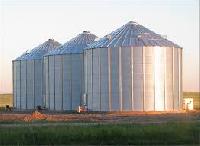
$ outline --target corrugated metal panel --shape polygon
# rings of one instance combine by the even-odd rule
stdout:
[[[174,110],[178,110],[179,108],[179,69],[178,64],[179,66],[178,60],[179,62],[178,53],[178,49],[174,49]]]
[[[159,111],[163,111],[164,109],[164,101],[165,97],[164,92],[164,71],[165,69],[164,64],[165,66],[164,57],[164,50],[165,48],[156,47],[155,54],[154,53],[155,57],[154,63],[155,67],[155,110]]]
[[[44,80],[45,84],[44,97],[45,97],[44,102],[45,107],[48,108],[49,108],[49,70],[48,66],[49,62],[48,61],[48,57],[44,57],[44,74],[45,82]]]
[[[155,107],[154,102],[155,102],[154,99],[154,51],[157,51],[152,47],[147,47],[143,48],[145,49],[145,65],[144,63],[145,67],[145,99],[144,97],[145,102],[143,103],[145,103],[144,108],[145,111],[153,111],[154,109],[154,105]]]
[[[55,56],[55,92],[54,90],[55,94],[55,110],[62,110],[62,102],[63,104],[62,97],[62,87],[63,89],[62,84],[63,79],[62,74],[63,73],[62,66],[62,57],[60,54],[59,56]]]
[[[20,108],[20,101],[21,93],[20,88],[21,90],[21,85],[20,80],[21,82],[20,77],[21,77],[20,74],[21,68],[20,70],[21,66],[21,62],[20,61],[16,61],[15,63],[16,67],[16,107],[19,108]]]
[[[134,101],[133,106],[135,111],[142,111],[143,109],[143,92],[144,94],[143,87],[143,53],[142,48],[133,48],[133,78],[134,78],[133,85],[133,95]]]
[[[179,109],[181,109],[183,105],[183,92],[182,89],[183,91],[182,82],[182,50],[183,49],[179,48],[179,103],[180,101]]]
[[[93,97],[93,110],[96,111],[100,111],[100,106],[101,102],[100,97],[100,64],[99,60],[100,61],[99,57],[100,53],[99,50],[101,49],[96,49],[93,53],[93,73],[92,71],[93,75],[93,86],[92,90],[93,94],[92,99]]]
[[[21,61],[21,65],[20,70],[21,68],[21,75],[20,73],[21,77],[20,76],[21,80],[21,88],[20,86],[21,92],[20,90],[21,94],[21,97],[20,95],[21,101],[21,109],[26,109],[27,107],[27,99],[26,101],[27,95],[26,91],[27,87],[27,84],[26,86],[27,82],[27,78],[26,80],[27,75],[26,71],[27,71],[26,65],[26,61]]]
[[[134,48],[121,48],[123,51],[118,48],[101,48],[96,49],[92,50],[86,50],[87,68],[87,80],[88,106],[93,110],[98,110],[100,101],[100,110],[105,111],[109,111],[109,105],[111,101],[111,111],[120,111],[118,110],[129,111],[133,110],[136,111],[156,111],[173,110],[173,104],[176,110],[180,107],[181,101],[181,81],[175,81],[178,73],[181,79],[181,67],[179,67],[180,72],[176,68],[181,65],[175,65],[177,63],[181,62],[181,56],[179,53],[179,59],[175,56],[174,65],[173,64],[173,59],[172,48],[164,47],[150,47],[138,48],[132,47]],[[109,49],[111,50],[109,58],[108,54]],[[110,76],[109,73],[109,61],[110,63]],[[176,49],[176,55],[178,55],[177,47]],[[174,80],[172,75],[174,69]],[[109,94],[109,87],[111,88],[111,92]],[[109,95],[111,95],[111,99],[109,102]],[[173,97],[173,92],[177,95]],[[174,85],[173,91],[171,90]],[[93,57],[91,56],[93,51]]]
[[[108,69],[108,49],[106,48],[103,48],[99,49],[100,53],[99,58],[100,56],[100,74],[101,72],[100,79],[100,84],[101,82],[100,86],[101,102],[101,111],[109,111],[109,86]]]
[[[54,110],[55,108],[55,68],[54,70],[55,65],[54,62],[55,64],[54,56],[49,56],[49,101],[50,105],[48,106],[50,106],[50,110]]]
[[[166,51],[166,84],[165,89],[166,93],[165,97],[166,95],[166,107],[165,105],[166,110],[171,111],[173,111],[173,74],[172,70],[173,72],[172,66],[173,68],[173,51],[172,53],[173,49],[171,48],[167,48]]]
[[[93,59],[92,54],[93,56],[92,51],[93,50],[88,50],[87,53],[87,63],[88,61],[87,66],[87,82],[88,80],[87,84],[88,83],[87,87],[88,101],[88,107],[89,109],[93,109],[93,100],[92,96],[93,98],[92,89],[93,84],[92,77],[93,79],[92,70],[92,57]]]
[[[35,97],[34,90],[35,92],[34,85],[34,75],[35,77],[34,73],[35,75],[34,64],[34,60],[27,60],[27,109],[34,109],[35,101],[34,102]]]
[[[83,103],[87,105],[87,101],[88,103],[87,99],[88,87],[87,88],[88,82],[88,78],[87,73],[88,75],[87,71],[88,73],[88,67],[87,66],[88,62],[87,57],[88,59],[88,55],[87,52],[84,52],[83,56],[84,54],[83,60],[84,58],[84,69],[83,67],[84,75],[84,86],[83,90],[85,95],[85,98],[83,102],[85,102]]]
[[[119,85],[119,49],[117,48],[111,48],[111,93],[112,95],[111,99],[112,97],[111,109],[114,111],[119,111],[121,105],[120,104],[120,100]]]
[[[42,88],[42,82],[43,78],[42,74],[43,76],[43,71],[42,66],[43,68],[42,64],[42,60],[34,60],[34,72],[35,70],[34,79],[34,89],[35,103],[35,107],[40,106],[44,105],[43,104]]]
[[[72,109],[75,110],[76,110],[79,105],[80,105],[80,101],[82,94],[81,77],[83,73],[82,70],[82,66],[83,60],[82,55],[84,54],[74,54],[73,53],[71,62],[72,66],[72,73],[71,77],[72,87]]]
[[[16,61],[13,61],[12,65],[13,67],[13,106],[16,107],[16,99],[17,95],[16,97],[17,92],[17,88],[16,90],[17,85],[16,82],[17,84],[16,79],[17,79],[16,76]]]
[[[121,60],[122,64],[121,62],[122,70],[122,107],[123,111],[128,111],[132,110],[132,99],[131,94],[132,90],[131,87],[132,89],[131,80],[131,49],[129,46],[128,48],[124,48],[122,52],[121,51],[122,58]]]
[[[66,110],[72,110],[72,95],[71,80],[72,71],[71,68],[72,68],[71,65],[73,65],[69,62],[71,62],[71,57],[73,57],[69,54],[65,54],[67,55],[63,55],[63,109]]]

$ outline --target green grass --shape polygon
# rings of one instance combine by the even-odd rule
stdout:
[[[31,125],[23,127],[0,127],[0,145],[30,145],[28,144],[37,145],[61,145],[65,144],[72,145],[104,145],[102,144],[111,145],[117,144],[120,145],[156,145],[170,145],[174,144],[178,145],[189,144],[200,144],[200,123],[169,123],[153,125],[146,125],[124,124],[108,124],[100,125],[102,124],[94,125],[74,125],[40,126],[31,126]]]

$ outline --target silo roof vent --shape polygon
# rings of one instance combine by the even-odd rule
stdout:
[[[83,31],[83,33],[90,33],[90,31]]]
[[[129,21],[127,24],[129,25],[130,24],[134,25],[138,25],[138,23],[134,21]]]

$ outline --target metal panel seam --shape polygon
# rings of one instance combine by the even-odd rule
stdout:
[[[61,59],[61,77],[62,77],[61,81],[61,85],[62,99],[62,103],[61,107],[62,105],[62,110],[64,110],[64,106],[63,103],[64,105],[64,101],[63,97],[64,99],[63,94],[63,81],[64,77],[63,68],[64,63],[63,62],[64,59],[63,58],[64,56],[62,54]]]
[[[26,92],[26,110],[28,107],[28,103],[27,100],[28,102],[27,98],[28,100],[27,93],[27,59],[26,62],[26,90],[25,88]]]
[[[20,71],[20,77],[19,75],[20,79],[19,78],[20,82],[20,93],[19,91],[20,94],[19,99],[20,97],[19,101],[20,99],[20,108],[19,106],[20,110],[22,108],[21,105],[21,59],[20,62],[20,68],[19,66],[20,70],[19,73]]]
[[[113,110],[112,109],[111,105],[112,101],[112,97],[111,88],[112,88],[111,81],[111,48],[108,48],[108,67],[109,81],[109,111]]]
[[[101,107],[101,49],[99,49],[99,57],[98,55],[99,59],[99,91],[100,105],[100,112],[102,108]]]
[[[172,91],[173,99],[173,110],[175,110],[174,105],[174,99],[175,101],[174,94],[174,46],[172,49],[172,63],[173,61],[172,66],[172,77],[173,75],[172,82],[172,89],[173,93]]]
[[[164,110],[166,110],[166,48],[162,48],[164,49],[163,53],[164,51]]]
[[[123,105],[122,101],[123,103],[122,98],[122,71],[121,67],[122,69],[121,62],[121,47],[119,47],[119,57],[118,55],[119,59],[119,95],[120,93],[119,98],[119,102],[120,106],[119,104],[120,108],[119,106],[121,112],[122,110],[122,105]]]
[[[134,81],[133,74],[133,66],[134,68],[133,63],[134,63],[133,60],[133,47],[131,47],[131,79],[132,77],[131,82],[131,94],[132,100],[131,104],[132,106],[132,110],[134,110],[134,93],[133,90],[134,92],[133,81]]]
[[[142,47],[142,59],[143,73],[143,111],[145,111],[145,47]]]
[[[53,56],[53,60],[54,64],[53,62],[54,68],[53,73],[54,71],[54,90],[53,88],[54,92],[53,90],[54,94],[54,111],[55,109],[55,56]]]

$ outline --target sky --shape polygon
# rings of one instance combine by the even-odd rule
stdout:
[[[78,34],[85,30],[89,30],[100,38],[130,21],[135,21],[140,24],[159,34],[166,35],[168,39],[183,47],[183,91],[199,91],[199,20],[199,0],[0,0],[0,93],[12,93],[12,60],[16,58],[29,49],[31,49],[51,38],[62,43],[64,43]]]

